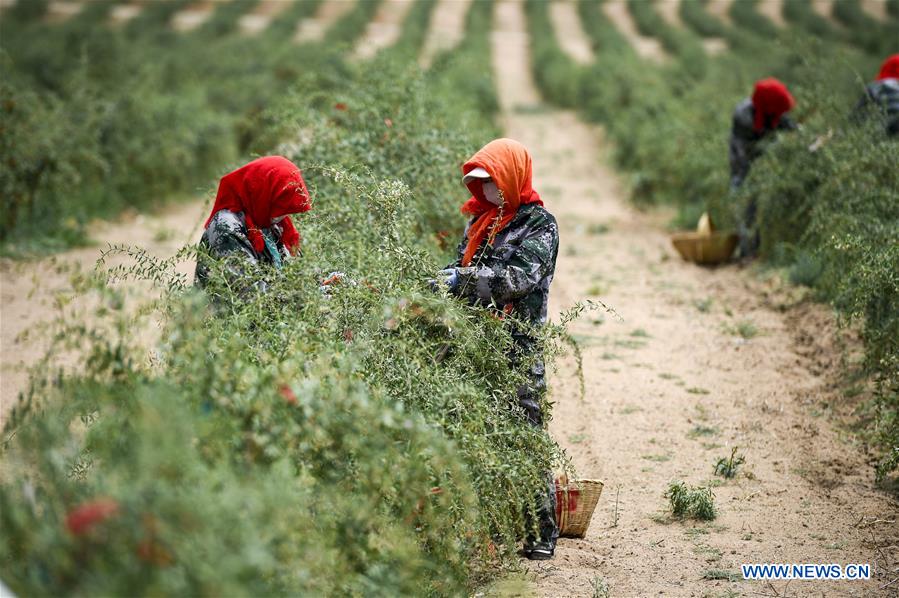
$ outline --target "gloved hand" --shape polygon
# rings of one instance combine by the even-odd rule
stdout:
[[[434,292],[441,288],[445,288],[452,292],[453,292],[458,284],[459,279],[457,270],[454,268],[450,268],[439,271],[437,274],[437,278],[429,280],[429,285]]]

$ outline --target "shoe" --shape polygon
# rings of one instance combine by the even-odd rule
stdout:
[[[554,556],[555,542],[539,541],[538,542],[526,543],[524,547],[524,556],[531,560],[549,560]]]

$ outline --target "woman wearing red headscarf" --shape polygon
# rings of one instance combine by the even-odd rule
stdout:
[[[517,400],[531,426],[543,429],[541,401],[545,393],[545,372],[537,339],[532,336],[532,328],[546,323],[550,282],[553,278],[559,243],[558,229],[555,219],[544,207],[539,195],[532,187],[532,164],[530,155],[523,145],[510,139],[498,139],[487,144],[462,166],[463,181],[472,195],[461,207],[462,213],[471,217],[458,251],[458,260],[442,272],[442,283],[454,294],[508,316],[515,345],[511,359],[514,364],[530,362],[530,382],[517,389]],[[528,536],[525,545],[525,555],[532,559],[547,559],[553,556],[558,530],[555,520],[555,494],[551,475],[547,474],[546,488],[539,489],[540,507],[538,513],[540,537]]]
[[[885,118],[885,126],[887,134],[891,136],[899,136],[899,54],[894,54],[885,60],[881,66],[879,73],[875,81],[866,86],[865,93],[856,106],[855,113],[857,120],[862,120],[871,113],[873,107],[877,107]]]
[[[773,138],[777,130],[793,130],[799,127],[786,114],[795,106],[795,100],[782,82],[774,78],[766,78],[756,83],[751,97],[745,99],[738,104],[733,114],[729,150],[731,177],[730,183],[732,192],[740,187],[748,174],[753,161],[762,154],[765,140]],[[755,201],[751,199],[739,224],[740,242],[740,252],[743,257],[751,256],[756,252],[759,244],[759,234],[750,232],[754,224],[756,209]]]
[[[310,210],[311,206],[309,195],[300,169],[286,158],[279,156],[270,156],[257,159],[221,178],[213,208],[205,224],[205,231],[200,241],[201,255],[196,268],[196,281],[199,286],[207,286],[212,265],[210,258],[224,263],[223,271],[231,280],[252,278],[236,284],[241,291],[251,288],[265,290],[266,282],[258,270],[262,265],[280,269],[286,259],[299,253],[300,237],[289,216]]]
[[[751,97],[745,99],[738,104],[733,114],[730,146],[731,186],[735,188],[739,187],[749,172],[751,164],[762,152],[762,140],[769,138],[778,130],[791,130],[797,128],[795,123],[785,114],[795,106],[795,101],[783,83],[773,78],[757,81]]]

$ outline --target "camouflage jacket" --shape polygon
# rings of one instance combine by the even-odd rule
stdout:
[[[240,297],[253,290],[265,292],[268,284],[266,277],[265,266],[279,268],[289,255],[281,240],[281,228],[277,225],[261,230],[266,238],[266,248],[260,253],[256,251],[249,239],[244,214],[223,209],[215,214],[204,232],[200,241],[200,252],[195,273],[195,284],[202,288],[208,284],[213,259],[223,262],[223,271],[226,283],[237,291]]]
[[[871,83],[866,86],[865,93],[856,105],[853,116],[859,121],[870,115],[872,107],[879,107],[886,119],[886,130],[888,135],[895,136],[899,135],[899,79],[885,79]]]
[[[762,140],[774,133],[775,129],[766,128],[759,132],[755,131],[754,126],[755,109],[750,98],[746,98],[738,104],[733,114],[732,127],[729,146],[729,154],[731,174],[731,188],[739,187],[748,174],[752,162],[762,154]],[[775,130],[793,130],[797,128],[796,123],[786,115],[783,115]]]
[[[558,226],[554,217],[545,209],[537,204],[528,204],[519,208],[518,213],[506,227],[498,233],[491,245],[484,245],[477,251],[470,267],[461,267],[461,258],[468,241],[465,235],[458,249],[458,259],[450,266],[456,268],[458,279],[454,287],[454,292],[476,304],[490,306],[503,311],[522,321],[537,325],[546,323],[550,283],[553,279],[559,244]],[[517,332],[515,336],[522,340],[527,336]]]

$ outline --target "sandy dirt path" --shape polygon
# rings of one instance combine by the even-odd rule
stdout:
[[[381,50],[390,47],[399,39],[405,19],[412,7],[414,0],[384,0],[379,6],[373,18],[368,24],[353,53],[353,57],[358,60],[364,60],[372,58]]]
[[[836,29],[842,31],[846,31],[846,26],[833,15],[834,2],[838,0],[811,0],[811,4],[813,11],[821,17],[825,19]]]
[[[820,16],[827,19],[833,23],[835,20],[832,15],[833,4],[833,0],[812,0],[811,5],[814,12]]]
[[[586,314],[571,330],[582,347],[587,398],[580,400],[572,358],[565,359],[549,379],[555,408],[550,429],[584,477],[602,478],[607,485],[586,539],[561,539],[554,561],[526,564],[538,593],[545,596],[594,596],[605,583],[613,596],[874,595],[891,592],[877,589],[899,575],[899,548],[895,500],[873,489],[873,471],[858,449],[844,442],[823,412],[835,389],[828,378],[838,359],[826,333],[833,319],[825,308],[798,303],[790,292],[735,267],[704,269],[682,262],[674,253],[657,217],[638,213],[625,202],[626,189],[606,164],[601,131],[581,123],[574,114],[542,105],[529,71],[528,41],[521,4],[503,0],[496,7],[493,59],[506,134],[525,143],[533,153],[537,188],[560,223],[561,246],[550,311],[557,313],[585,298],[601,299],[619,311],[623,322],[601,313]],[[739,564],[756,562],[870,563],[876,579],[866,582],[739,582]],[[696,485],[713,483],[719,515],[712,523],[671,520],[663,493],[674,478]],[[734,448],[747,459],[734,480],[714,477],[714,463]]]
[[[575,61],[580,64],[590,64],[593,60],[593,50],[591,42],[582,26],[576,2],[569,0],[552,2],[549,8],[549,15],[554,28],[555,34],[561,48]]]
[[[54,1],[47,4],[46,21],[54,23],[59,23],[67,20],[75,16],[83,10],[85,2],[59,1]],[[22,2],[27,0],[18,0]]]
[[[93,269],[102,251],[109,245],[130,245],[145,248],[150,255],[163,259],[172,256],[182,247],[199,239],[202,223],[209,210],[209,202],[204,199],[170,206],[157,214],[132,215],[115,222],[96,224],[92,236],[96,246],[69,251],[45,259],[21,261],[0,258],[0,371],[0,421],[16,402],[18,394],[26,389],[28,381],[28,369],[43,357],[49,344],[45,326],[63,313],[83,317],[85,310],[91,307],[91,299],[75,297],[72,278]],[[182,264],[178,270],[186,274],[192,274],[192,264]],[[129,262],[125,257],[110,260],[109,266]],[[144,330],[135,334],[145,335]]]
[[[603,3],[602,8],[607,16],[634,48],[638,55],[645,59],[660,63],[666,60],[667,56],[661,44],[657,39],[640,34],[627,7],[626,0],[608,0]]]
[[[136,0],[130,2],[114,5],[109,13],[109,20],[112,25],[120,26],[137,17],[143,9],[143,3]]]
[[[238,27],[241,32],[248,35],[255,35],[265,30],[276,17],[292,6],[292,2],[285,0],[262,0],[248,13],[241,16],[238,20]]]
[[[681,1],[679,0],[661,0],[654,3],[660,15],[671,25],[682,29],[684,26],[679,13]]]
[[[886,0],[861,0],[862,8],[871,16],[881,21],[888,21],[890,18],[887,8]]]
[[[173,15],[171,22],[171,26],[177,31],[182,32],[188,32],[198,28],[209,19],[216,8],[216,0],[199,0]]]
[[[776,26],[781,28],[786,26],[786,22],[783,16],[783,4],[784,0],[760,0],[757,5],[758,12],[773,22]]]
[[[709,13],[722,21],[729,26],[734,25],[729,13],[731,6],[734,0],[710,0],[706,6]]]
[[[465,22],[472,0],[439,0],[432,12],[427,35],[419,60],[419,65],[425,69],[429,68],[438,54],[451,49],[458,45],[463,38]]]
[[[295,43],[315,42],[323,39],[329,27],[352,10],[356,4],[356,0],[323,0],[313,17],[303,19],[298,25],[294,38]]]

